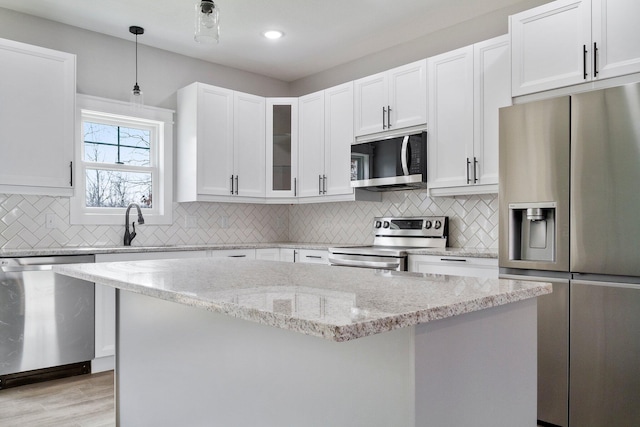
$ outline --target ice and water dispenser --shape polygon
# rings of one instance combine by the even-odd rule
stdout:
[[[509,260],[556,262],[556,202],[546,203],[509,203]]]

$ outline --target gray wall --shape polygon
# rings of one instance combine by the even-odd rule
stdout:
[[[67,52],[77,54],[77,89],[79,93],[126,101],[135,81],[135,42],[105,35],[16,12],[6,9],[0,8],[0,37]],[[282,96],[288,93],[289,84],[279,80],[199,60],[158,49],[142,45],[139,38],[139,83],[143,91],[146,105],[175,109],[177,101],[175,92],[180,88],[197,81],[263,96]],[[127,31],[124,24],[122,30]]]
[[[508,16],[521,11],[526,10],[551,1],[552,0],[526,0],[517,4],[435,32],[423,37],[333,68],[298,80],[291,83],[290,88],[291,96],[299,96],[363,77],[405,64],[508,33]]]

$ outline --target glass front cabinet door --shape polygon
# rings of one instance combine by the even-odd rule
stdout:
[[[298,181],[297,177],[298,171],[298,98],[267,98],[266,119],[266,155],[267,165],[266,170],[267,198],[297,198],[298,188]]]

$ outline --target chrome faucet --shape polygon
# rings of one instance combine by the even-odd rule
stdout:
[[[129,227],[129,213],[131,208],[134,207],[137,209],[138,217],[138,224],[144,224],[144,219],[139,205],[135,203],[130,203],[126,210],[125,222],[124,246],[131,246],[131,241],[135,238],[136,234],[135,229],[135,221],[132,222],[133,231],[130,234]]]

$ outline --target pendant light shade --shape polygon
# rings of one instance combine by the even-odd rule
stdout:
[[[195,6],[195,33],[194,38],[197,42],[210,44],[219,42],[219,9],[212,0],[203,0],[197,2]]]
[[[129,31],[136,36],[135,45],[135,83],[132,90],[130,94],[130,102],[134,108],[139,108],[143,106],[144,102],[143,93],[138,84],[138,35],[144,34],[144,28],[137,26],[130,26]]]

